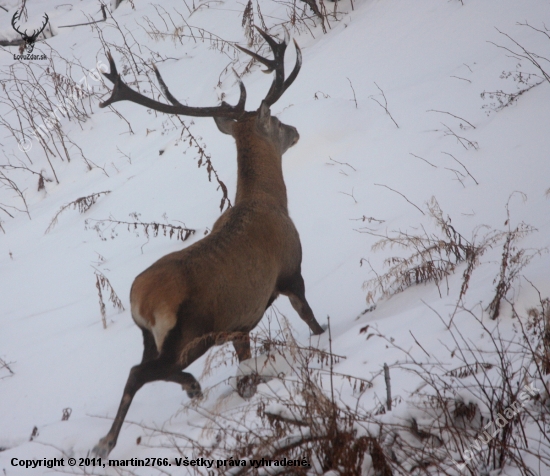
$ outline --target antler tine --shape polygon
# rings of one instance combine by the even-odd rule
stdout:
[[[271,36],[261,29],[255,25],[255,27],[262,36],[270,46],[274,54],[274,59],[270,60],[259,55],[253,52],[246,48],[236,45],[237,48],[251,56],[258,61],[269,68],[263,72],[269,73],[277,68],[277,61],[280,56],[284,57],[284,53],[286,49],[287,42],[277,43]]]
[[[284,33],[284,43],[287,44],[288,44],[289,40],[290,40],[290,36],[287,28],[283,25]]]
[[[287,30],[285,28],[285,38],[280,44],[272,37],[260,28],[256,26],[256,28],[269,45],[275,58],[271,60],[263,57],[245,48],[235,45],[242,51],[246,53],[267,67],[266,74],[275,70],[275,77],[271,86],[264,100],[265,103],[269,106],[273,105],[282,95],[285,91],[293,82],[296,78],[301,67],[302,60],[301,51],[295,40],[294,43],[297,54],[296,64],[292,72],[285,81],[284,75],[284,57],[289,37]]]
[[[155,65],[153,67],[162,92],[171,103],[171,105],[159,102],[141,94],[129,87],[122,79],[118,72],[114,61],[110,52],[107,53],[110,69],[109,73],[102,73],[114,85],[112,92],[111,97],[98,105],[102,108],[106,107],[115,102],[127,100],[157,111],[171,114],[184,115],[196,117],[225,117],[237,119],[243,114],[246,100],[246,90],[243,83],[239,80],[240,94],[239,102],[234,106],[228,104],[224,102],[219,106],[211,107],[191,107],[183,105],[172,95]]]
[[[291,85],[297,76],[301,68],[302,61],[302,57],[301,50],[298,45],[296,41],[297,40],[293,40],[295,46],[297,58],[296,57],[296,62],[295,66],[293,70],[284,83],[284,87],[283,92]]]
[[[272,60],[267,59],[245,48],[238,45],[235,45],[238,49],[253,57],[256,60],[261,63],[265,65],[268,69],[262,71],[265,73],[270,73],[275,69],[276,65],[274,61]]]
[[[171,93],[165,83],[157,67],[153,63],[153,68],[158,81],[162,92],[171,103],[176,106],[189,107],[180,103]],[[237,108],[241,107],[244,112],[244,107],[246,99],[246,90],[244,84],[238,76],[237,78],[240,90],[240,96],[238,104],[234,107]],[[227,107],[233,107],[224,101],[222,101],[222,105],[224,105]]]

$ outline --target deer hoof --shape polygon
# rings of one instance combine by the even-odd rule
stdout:
[[[328,324],[325,324],[321,325],[317,324],[313,330],[312,328],[312,335],[320,335],[324,333],[328,328]]]
[[[256,373],[248,375],[237,378],[237,391],[239,395],[244,399],[249,399],[256,394],[258,384],[259,384],[265,381],[261,376]]]
[[[93,448],[92,453],[97,457],[107,459],[111,451],[115,447],[115,442],[107,437],[103,437],[105,438],[100,439],[97,445]]]
[[[185,389],[187,393],[187,394],[190,399],[199,398],[203,396],[199,382],[195,382],[186,387]]]

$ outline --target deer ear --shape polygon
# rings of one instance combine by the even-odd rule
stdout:
[[[268,104],[263,100],[259,109],[258,108],[257,122],[261,129],[265,131],[269,130],[271,114],[270,113],[270,108]]]
[[[222,133],[227,134],[233,136],[233,135],[235,120],[231,119],[232,118],[220,117],[214,117],[214,119],[218,128]]]

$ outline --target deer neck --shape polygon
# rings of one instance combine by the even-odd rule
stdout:
[[[235,204],[251,201],[260,201],[271,207],[279,207],[287,211],[287,196],[282,169],[282,159],[281,155],[274,146],[266,141],[244,141],[237,141],[238,178]]]

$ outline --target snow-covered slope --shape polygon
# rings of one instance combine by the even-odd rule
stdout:
[[[363,283],[375,276],[366,260],[381,275],[387,256],[409,256],[411,252],[388,249],[371,251],[378,235],[436,229],[425,204],[434,197],[457,231],[468,240],[489,230],[514,229],[522,220],[536,229],[517,246],[539,250],[549,245],[550,109],[550,85],[529,61],[520,61],[498,45],[522,52],[504,32],[530,51],[550,58],[550,41],[545,35],[518,22],[541,28],[550,15],[548,0],[416,0],[355,0],[352,5],[346,0],[338,3],[339,21],[332,19],[325,35],[319,26],[297,27],[292,33],[303,51],[303,66],[297,80],[272,109],[281,120],[298,128],[301,139],[283,158],[291,214],[301,235],[304,252],[303,267],[308,299],[319,321],[330,318],[334,353],[346,356],[336,370],[373,381],[374,386],[363,395],[360,404],[370,411],[386,396],[381,366],[404,360],[404,354],[381,339],[358,332],[368,324],[402,348],[423,354],[410,333],[437,358],[447,359],[448,331],[431,307],[446,318],[453,311],[461,287],[464,264],[438,287],[433,283],[418,285],[381,302],[369,313]],[[115,106],[128,123],[92,98],[90,118],[79,124],[62,117],[61,127],[94,166],[90,171],[73,146],[71,162],[51,159],[60,183],[56,183],[37,139],[26,157],[8,131],[2,128],[0,164],[24,164],[51,180],[38,192],[36,175],[20,170],[1,169],[24,191],[30,217],[8,206],[22,207],[20,198],[6,186],[0,191],[0,203],[14,218],[0,210],[0,398],[0,468],[9,476],[31,471],[11,466],[12,458],[84,456],[110,427],[130,367],[141,359],[141,334],[130,317],[127,298],[133,278],[158,258],[182,247],[182,242],[128,230],[122,225],[98,235],[93,219],[134,221],[130,214],[138,213],[140,221],[179,224],[198,230],[183,246],[201,238],[218,216],[222,193],[203,167],[197,168],[197,147],[179,139],[182,128],[177,121],[126,102]],[[121,29],[142,59],[155,60],[172,92],[182,101],[201,106],[217,104],[223,95],[234,104],[239,92],[230,65],[236,53],[197,33],[199,27],[228,41],[247,44],[241,22],[245,3],[233,1],[195,2],[195,8],[175,0],[156,5],[134,0],[135,9],[126,0],[112,13],[121,30],[113,29],[114,19],[97,24],[106,41],[123,46]],[[238,372],[235,364],[219,367],[200,380],[203,387],[217,386],[201,404],[205,411],[174,414],[189,400],[177,385],[157,382],[146,386],[137,394],[127,418],[150,427],[166,427],[197,439],[206,420],[200,415],[223,406],[228,412],[244,404],[226,380]],[[46,42],[67,60],[77,59],[88,71],[107,61],[97,31],[88,27],[58,28],[102,17],[97,2],[27,1],[29,20],[38,24],[45,11],[56,34]],[[236,179],[235,148],[232,139],[219,133],[212,119],[184,120],[205,150],[233,199]],[[463,306],[485,308],[492,300],[502,252],[502,241],[486,252],[473,273]],[[125,425],[112,458],[178,455],[172,450],[136,446],[136,437],[146,435],[140,426]],[[96,269],[106,276],[127,310],[120,312],[107,305],[107,330],[102,327],[96,285]],[[521,271],[544,297],[550,295],[549,255],[541,252]],[[242,78],[248,91],[247,110],[257,108],[272,79],[256,66]],[[391,387],[405,414],[410,393],[418,387],[418,377],[395,370]],[[538,303],[537,291],[520,278],[508,294],[521,314]],[[280,23],[288,19],[288,4],[262,0],[261,11],[267,25],[280,34]],[[77,198],[108,190],[84,215],[71,208],[60,214],[55,228],[44,234],[59,208]],[[308,343],[309,332],[284,297],[275,302],[278,312],[289,319],[299,342]],[[472,342],[484,342],[474,318],[466,312],[457,314],[454,322]],[[486,92],[516,92],[542,80],[500,111]],[[151,36],[148,20],[164,31],[193,24],[193,38],[184,28],[181,41]],[[0,14],[0,37],[15,38],[9,22],[19,3],[11,0]],[[0,63],[5,78],[14,63],[15,46],[0,51]],[[504,304],[498,321],[505,332],[512,332],[511,306]],[[204,357],[188,369],[199,378],[204,366]],[[353,400],[353,391],[341,383],[342,401]],[[327,350],[328,335],[310,341],[313,345]],[[91,75],[87,77],[96,92],[108,93]],[[242,72],[247,60],[241,54],[234,67]],[[34,52],[52,53],[44,44],[38,43]],[[69,421],[60,421],[65,407],[72,410]],[[12,120],[5,102],[0,113]],[[289,47],[288,64],[294,64],[294,54]],[[28,441],[35,426],[38,435]],[[169,444],[158,437],[154,444]]]

